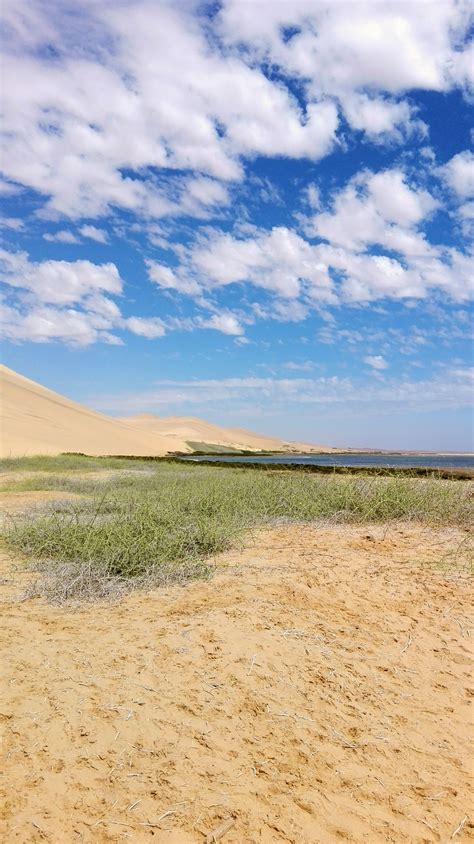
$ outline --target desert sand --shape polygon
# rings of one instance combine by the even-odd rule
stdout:
[[[121,417],[120,421],[130,426],[135,427],[142,431],[157,433],[166,436],[176,436],[186,441],[211,444],[245,450],[289,451],[310,453],[315,452],[329,452],[337,450],[326,446],[286,441],[238,428],[225,428],[195,417],[162,417],[152,414],[140,414],[135,416]]]
[[[217,574],[213,580],[146,594],[134,593],[117,604],[76,609],[53,607],[38,599],[16,600],[30,578],[12,558],[2,557],[2,618],[3,840],[10,842],[164,842],[171,844],[205,842],[214,829],[225,829],[222,844],[335,844],[465,842],[472,839],[470,794],[469,691],[472,650],[468,618],[470,593],[464,572],[451,566],[454,548],[461,559],[467,534],[455,529],[436,530],[401,524],[393,527],[331,527],[286,525],[254,532],[245,548],[216,558]],[[28,506],[28,493],[14,500],[4,495],[7,511]]]
[[[54,392],[4,366],[0,366],[0,457],[40,454],[58,454],[64,452],[79,452],[91,455],[115,455],[148,456],[164,455],[171,452],[192,452],[187,441],[217,444],[238,448],[258,450],[308,451],[329,450],[323,447],[292,443],[237,429],[226,429],[192,417],[169,417],[164,419],[149,414],[133,417],[118,419],[93,411]]]
[[[36,454],[56,454],[69,451],[82,452],[91,455],[162,455],[171,450],[169,439],[139,431],[111,418],[82,406],[18,374],[5,366],[0,366],[1,413],[0,422],[0,456],[18,456]],[[173,449],[188,450],[185,443],[177,438],[173,439]]]

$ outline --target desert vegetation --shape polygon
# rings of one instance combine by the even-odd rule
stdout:
[[[49,598],[57,601],[105,598],[137,586],[182,583],[195,578],[209,577],[213,572],[211,557],[241,542],[246,533],[256,526],[281,522],[380,523],[402,520],[434,525],[468,526],[472,513],[472,484],[431,478],[308,475],[302,472],[256,472],[251,468],[215,467],[169,461],[148,461],[63,455],[56,457],[32,457],[1,461],[4,474],[3,491],[20,493],[35,490],[58,491],[58,501],[41,509],[6,518],[3,541],[40,573],[33,590],[45,592]],[[60,501],[63,492],[80,494],[72,501]]]

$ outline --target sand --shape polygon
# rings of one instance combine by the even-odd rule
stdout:
[[[14,601],[28,577],[3,557],[2,606],[3,685],[1,709],[3,736],[3,840],[10,842],[201,842],[226,819],[234,822],[220,840],[227,844],[336,844],[462,842],[472,840],[472,806],[469,801],[470,748],[469,693],[472,646],[468,618],[470,593],[466,574],[449,566],[453,550],[465,546],[466,534],[456,530],[431,530],[413,526],[345,528],[286,525],[256,532],[245,548],[219,557],[214,581],[146,594],[135,593],[118,604],[74,610],[49,606],[39,599]]]
[[[124,455],[147,456],[162,455],[171,450],[189,450],[184,442],[177,437],[171,441],[157,434],[149,434],[82,406],[20,375],[4,366],[0,366],[0,457],[40,454],[56,454],[69,451],[85,453],[91,455]]]
[[[131,417],[115,418],[93,411],[54,392],[0,364],[0,457],[46,454],[52,455],[64,452],[79,452],[91,455],[159,456],[172,452],[191,452],[188,441],[226,446],[237,449],[291,451],[330,451],[333,449],[299,443],[292,443],[239,429],[226,429],[194,417],[169,417],[163,418],[148,414]]]
[[[238,428],[225,428],[195,417],[172,416],[164,417],[146,413],[134,416],[122,417],[120,421],[144,431],[158,433],[164,436],[178,436],[184,440],[196,443],[205,443],[244,450],[262,450],[313,453],[338,451],[326,446],[286,441],[276,438]]]

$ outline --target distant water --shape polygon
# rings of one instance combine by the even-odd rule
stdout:
[[[436,455],[414,454],[407,455],[391,454],[363,454],[339,453],[337,454],[299,454],[254,456],[222,455],[214,455],[190,457],[183,458],[187,460],[221,462],[288,464],[330,466],[360,467],[411,468],[432,468],[441,469],[464,468],[474,468],[474,455]]]

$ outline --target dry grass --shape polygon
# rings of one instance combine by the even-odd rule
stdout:
[[[324,476],[301,473],[263,473],[247,470],[161,462],[120,461],[123,471],[112,477],[96,478],[75,477],[76,472],[64,472],[63,458],[42,458],[40,474],[9,485],[10,489],[47,489],[81,493],[87,497],[79,501],[60,503],[49,513],[12,519],[7,525],[4,536],[8,546],[28,559],[39,575],[29,594],[41,594],[53,602],[101,600],[119,596],[132,587],[144,588],[157,585],[182,584],[196,578],[209,577],[213,571],[208,558],[235,545],[247,530],[258,525],[278,522],[389,523],[401,520],[433,525],[468,526],[472,520],[472,484],[441,480],[400,477]],[[73,460],[75,471],[81,466],[81,457]],[[60,472],[52,472],[57,461]]]

